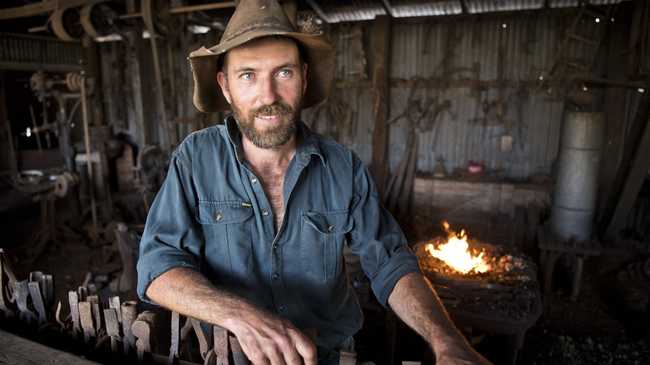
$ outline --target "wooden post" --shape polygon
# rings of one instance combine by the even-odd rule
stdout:
[[[604,107],[607,123],[605,123],[605,139],[603,143],[603,150],[601,156],[601,164],[599,182],[598,220],[602,221],[610,216],[615,204],[614,196],[616,195],[615,187],[617,171],[621,165],[626,134],[625,121],[625,103],[628,90],[621,88],[605,88]],[[625,79],[628,73],[627,62],[622,62],[621,55],[625,50],[626,40],[629,36],[628,27],[624,22],[610,24],[609,43],[607,61],[607,79],[614,80],[620,80]],[[618,190],[620,191],[620,181]]]
[[[389,79],[390,47],[391,27],[390,18],[387,16],[377,16],[371,27],[371,32],[370,47],[372,59],[372,85],[374,93],[373,98],[373,113],[375,121],[374,126],[372,144],[372,156],[371,171],[381,197],[383,197],[389,173],[389,165],[388,152],[390,139],[388,122],[390,98]]]
[[[648,166],[650,166],[650,113],[646,111],[645,115],[646,123],[642,137],[637,147],[634,159],[617,202],[615,211],[606,232],[606,237],[615,238],[623,227],[626,219],[640,191],[648,171]]]
[[[91,125],[96,126],[104,125],[104,109],[102,91],[103,91],[101,87],[102,83],[101,76],[97,45],[90,37],[84,36],[82,40],[82,45],[84,49],[84,56],[85,60],[84,71],[87,79],[92,79],[94,84],[92,91],[89,95],[88,101],[91,106]]]
[[[13,136],[11,130],[10,120],[8,118],[8,113],[6,101],[5,80],[5,75],[3,71],[0,71],[0,146],[2,147],[0,150],[0,154],[3,158],[0,162],[0,168],[3,172],[10,171],[12,174],[17,172],[17,162],[13,142]]]
[[[127,33],[127,42],[125,42],[126,48],[126,58],[127,72],[129,76],[130,84],[131,97],[126,98],[128,118],[129,132],[135,138],[136,142],[140,149],[147,145],[150,141],[147,125],[145,118],[145,110],[143,97],[140,56],[142,53],[143,43],[141,33],[141,28]]]

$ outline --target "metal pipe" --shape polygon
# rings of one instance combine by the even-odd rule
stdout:
[[[89,124],[85,81],[86,83],[86,77],[82,73],[81,94],[82,115],[84,134],[84,144],[86,155],[86,161],[90,190],[89,190],[91,202],[91,211],[94,235],[98,232],[98,224],[94,188],[94,183],[92,162],[90,145]]]
[[[600,113],[571,112],[567,114],[562,131],[561,149],[558,158],[558,168],[554,191],[551,218],[551,229],[559,237],[566,240],[575,239],[580,241],[589,240],[592,234],[593,226],[593,220],[596,206],[598,175],[603,136],[604,115]]]

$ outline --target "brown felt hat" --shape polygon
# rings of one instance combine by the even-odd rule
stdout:
[[[268,36],[285,36],[298,41],[304,51],[305,60],[309,67],[306,93],[303,99],[303,107],[312,106],[322,101],[328,96],[333,78],[335,58],[334,50],[323,34],[310,34],[297,31],[282,8],[276,0],[241,0],[237,6],[231,18],[219,43],[209,48],[202,47],[190,53],[189,58],[193,74],[194,84],[194,90],[193,101],[196,108],[203,112],[229,111],[230,107],[222,92],[216,80],[219,64],[219,57],[223,56],[227,51],[255,39]]]

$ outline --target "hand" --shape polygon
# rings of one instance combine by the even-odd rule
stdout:
[[[468,345],[460,345],[462,346],[450,347],[436,354],[436,365],[490,365],[491,363],[481,355]]]
[[[245,354],[254,365],[303,365],[317,365],[317,353],[315,345],[311,340],[288,321],[257,309],[248,309],[239,313],[237,317],[230,320],[227,327],[237,338]]]

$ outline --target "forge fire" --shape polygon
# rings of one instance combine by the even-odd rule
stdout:
[[[449,223],[444,220],[443,227],[448,236],[446,241],[436,246],[430,243],[425,246],[426,251],[432,256],[445,262],[448,266],[461,273],[465,274],[473,271],[477,273],[483,273],[490,270],[490,266],[484,258],[484,252],[480,252],[477,256],[469,250],[468,236],[464,229],[459,232],[451,230]]]
[[[449,277],[476,277],[491,278],[500,282],[508,282],[513,283],[530,281],[535,278],[531,273],[536,271],[536,265],[515,250],[496,245],[485,243],[475,238],[471,238],[465,229],[455,230],[451,228],[448,222],[443,220],[442,224],[446,237],[436,237],[415,246],[422,269],[427,272]]]

